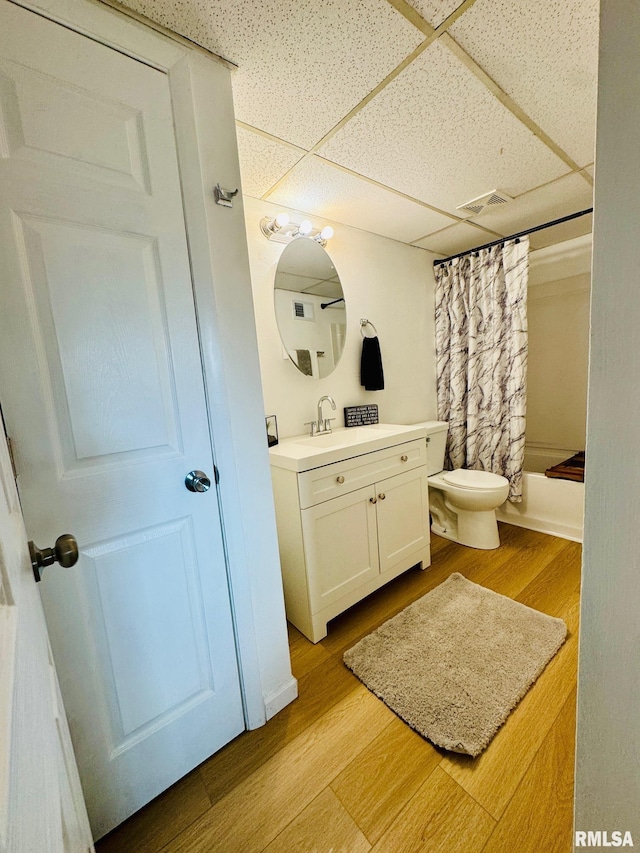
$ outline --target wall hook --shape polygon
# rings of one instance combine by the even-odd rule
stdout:
[[[214,189],[214,195],[216,203],[223,206],[233,208],[233,199],[238,193],[240,189],[236,189],[233,191],[223,189],[218,182]]]

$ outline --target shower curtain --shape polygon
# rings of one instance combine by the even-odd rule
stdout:
[[[525,433],[527,342],[527,320],[526,311],[529,239],[526,237],[458,258],[436,268],[436,341],[438,418],[449,423],[445,469],[464,467],[488,471],[505,476],[510,482],[509,501],[521,502]]]

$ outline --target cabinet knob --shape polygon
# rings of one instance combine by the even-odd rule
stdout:
[[[376,497],[372,497],[369,499],[372,504],[376,504],[377,503],[377,499]]]
[[[386,496],[384,493],[380,493],[378,496],[378,497],[380,500],[384,500]]]
[[[408,456],[406,455],[402,455],[401,457],[401,461],[403,462],[407,462],[408,460]]]
[[[343,484],[345,481],[345,479],[343,475],[339,475],[336,479],[339,484]]]

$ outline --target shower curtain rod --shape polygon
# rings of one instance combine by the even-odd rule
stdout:
[[[507,241],[515,239],[580,217],[593,212],[593,207],[592,207],[555,220],[530,228],[509,236],[500,238],[489,243],[461,252],[455,254],[443,259],[432,262],[434,267],[445,264],[453,260],[503,243]]]

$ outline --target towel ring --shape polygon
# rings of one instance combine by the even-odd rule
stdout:
[[[364,318],[360,319],[361,334],[363,339],[370,336],[365,335],[365,331],[364,330],[366,326],[371,326],[374,331],[377,337],[377,330],[375,326],[372,322]]]

